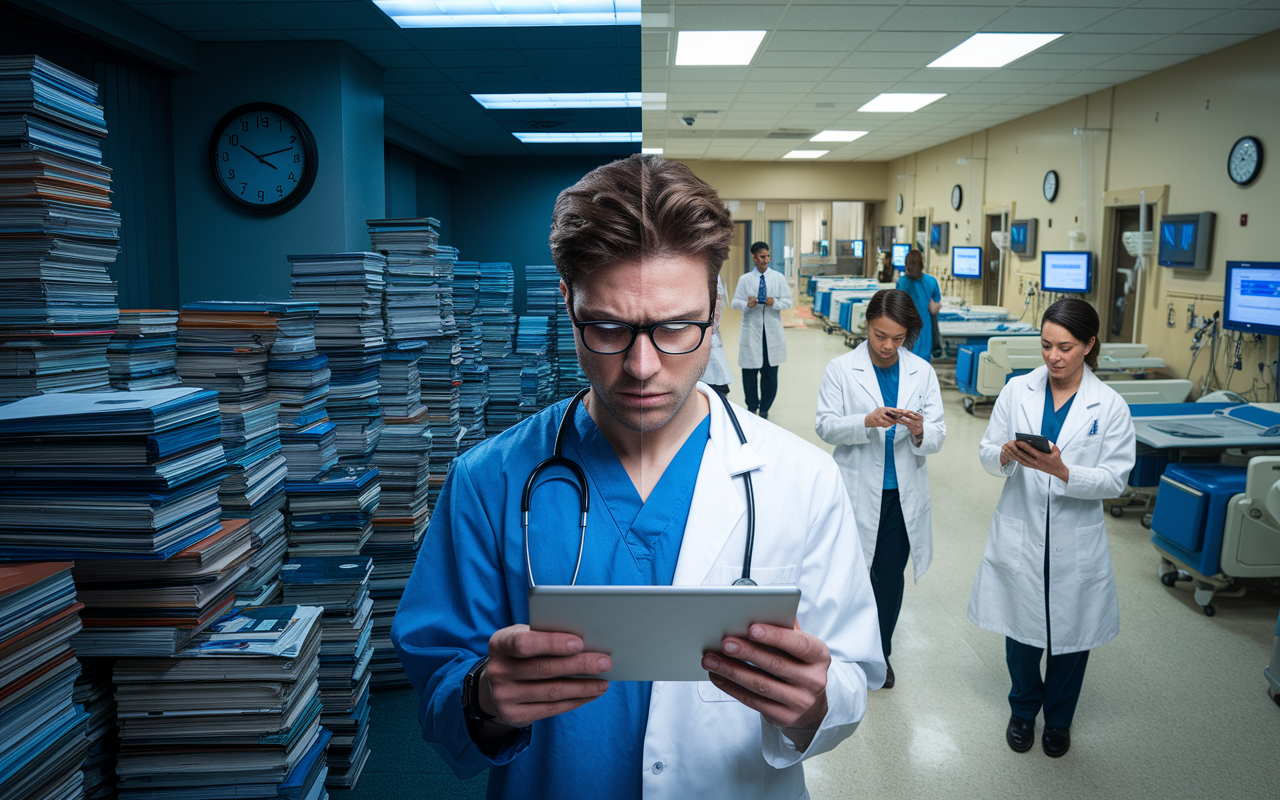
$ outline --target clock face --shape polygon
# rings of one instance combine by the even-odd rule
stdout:
[[[1256,137],[1246,136],[1238,140],[1231,149],[1228,164],[1228,175],[1236,183],[1242,186],[1246,186],[1252,183],[1257,177],[1261,169],[1263,155],[1261,143]]]
[[[951,205],[954,210],[959,210],[962,204],[962,191],[961,186],[957,184],[953,188],[951,194]]]
[[[903,195],[899,193],[896,199],[896,210],[899,215],[903,212],[904,204],[904,200]]]
[[[210,145],[211,166],[217,182],[230,198],[242,207],[255,213],[270,214],[280,213],[293,207],[305,197],[314,182],[318,161],[314,140],[304,121],[287,109],[273,104],[255,103],[238,107],[226,115],[215,128]]]
[[[1049,170],[1044,177],[1043,186],[1043,196],[1048,202],[1052,202],[1056,199],[1056,195],[1058,190],[1058,175],[1055,170]]]

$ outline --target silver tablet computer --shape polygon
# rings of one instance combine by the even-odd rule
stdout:
[[[719,651],[724,635],[746,637],[751,623],[763,623],[793,628],[801,592],[793,586],[539,586],[529,590],[530,625],[533,630],[573,633],[583,638],[586,651],[610,654],[614,669],[598,677],[616,681],[701,681],[709,679],[700,662],[704,653]]]

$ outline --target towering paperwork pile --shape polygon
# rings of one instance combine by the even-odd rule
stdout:
[[[483,350],[484,332],[484,317],[476,313],[478,308],[480,281],[480,266],[478,262],[459,262],[454,266],[454,306],[458,327],[461,358],[460,423],[464,431],[459,452],[465,452],[486,438],[486,414],[489,401],[489,368],[485,361]]]
[[[484,322],[482,353],[489,368],[489,405],[486,411],[486,435],[492,436],[514,425],[520,418],[519,409],[521,386],[521,372],[524,366],[523,358],[512,353],[516,329],[516,317],[514,313],[514,275],[510,264],[501,261],[479,264],[480,280],[477,313]]]
[[[306,481],[289,481],[288,548],[290,557],[344,555],[358,555],[371,538],[373,519],[381,498],[378,467],[340,464]]]
[[[110,208],[110,170],[102,165],[100,139],[107,136],[96,85],[37,56],[0,57],[0,402],[44,393],[103,390],[108,387],[107,345],[118,318],[115,284],[106,269],[118,256],[120,216]]]
[[[177,372],[177,326],[179,312],[171,310],[121,310],[118,325],[108,344],[107,355],[110,383],[113,388],[124,390],[143,390],[165,388],[182,384]]]

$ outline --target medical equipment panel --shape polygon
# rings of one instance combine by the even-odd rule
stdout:
[[[911,250],[911,245],[906,243],[900,244],[896,243],[892,245],[892,257],[891,262],[894,267],[900,270],[904,270],[906,255]]]
[[[1266,335],[1280,335],[1280,262],[1228,261],[1224,294],[1224,314],[1223,327],[1229,330]]]
[[[1217,464],[1170,464],[1161,478],[1151,528],[1151,540],[1155,546],[1202,575],[1212,576],[1219,572],[1219,563],[1227,506],[1232,496],[1244,491],[1246,483],[1246,468]]]
[[[1159,230],[1159,245],[1157,259],[1161,266],[1182,269],[1209,270],[1211,265],[1211,254],[1216,216],[1212,211],[1196,214],[1167,214],[1161,218]]]
[[[1022,260],[1029,260],[1034,258],[1037,250],[1037,236],[1038,220],[1032,217],[1031,219],[1013,220],[1010,224],[1010,250]]]
[[[1041,254],[1041,289],[1045,292],[1088,294],[1092,289],[1093,252],[1088,251],[1046,251]]]
[[[982,275],[982,248],[974,246],[955,246],[952,252],[952,275],[957,278],[968,279],[980,279]]]

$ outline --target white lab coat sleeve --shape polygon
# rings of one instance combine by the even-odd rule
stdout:
[[[908,436],[910,448],[916,455],[927,456],[936,453],[941,449],[946,436],[946,426],[939,383],[935,371],[929,366],[925,396],[923,434],[920,445],[915,445],[914,436]]]
[[[1121,496],[1136,459],[1135,429],[1129,411],[1122,401],[1113,400],[1108,407],[1109,423],[1103,434],[1101,454],[1095,467],[1069,465],[1069,476],[1063,492],[1066,496],[1083,500],[1102,500]]]
[[[989,473],[997,477],[1011,477],[1020,465],[1011,459],[1004,467],[1000,464],[1002,447],[1008,440],[1009,415],[1016,413],[1017,403],[1013,395],[1015,391],[1007,383],[1005,389],[1000,392],[995,404],[987,427],[979,446],[979,454],[982,465]]]
[[[815,431],[825,442],[835,445],[847,445],[864,444],[870,442],[870,433],[865,424],[865,414],[847,414],[845,405],[844,366],[833,359],[827,366],[820,385],[815,424]]]
[[[830,750],[854,732],[866,712],[868,686],[881,686],[886,670],[879,637],[878,616],[854,516],[839,470],[832,461],[818,472],[808,521],[809,539],[802,564],[800,586],[802,593],[797,619],[801,629],[823,640],[830,652],[826,691],[827,712],[809,745],[801,752],[783,730],[761,719],[763,756],[768,764],[778,770]]]
[[[785,278],[777,282],[781,289],[775,297],[774,309],[779,310],[789,309],[793,306],[793,301],[789,283]]]
[[[746,282],[740,278],[737,284],[733,298],[730,304],[731,308],[746,311],[749,293],[746,287]]]

